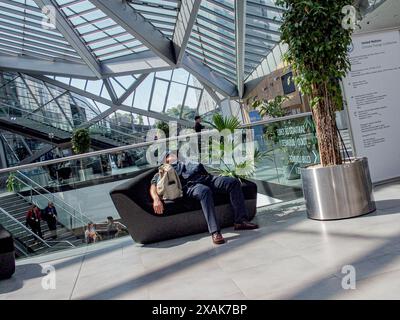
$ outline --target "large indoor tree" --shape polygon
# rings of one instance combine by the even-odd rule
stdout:
[[[283,23],[281,27],[282,41],[288,45],[288,49],[283,58],[293,69],[296,83],[302,92],[309,97],[316,129],[322,166],[338,165],[342,163],[338,136],[335,119],[335,111],[339,109],[342,103],[342,98],[339,80],[344,77],[350,68],[348,53],[348,48],[352,41],[351,37],[354,27],[351,23],[355,21],[346,8],[353,4],[353,0],[277,0],[276,4],[287,9],[283,15]]]

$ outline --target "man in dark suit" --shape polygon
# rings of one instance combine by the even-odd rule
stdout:
[[[251,223],[247,220],[248,214],[245,205],[244,196],[241,187],[240,181],[236,178],[220,176],[215,176],[208,173],[202,164],[193,162],[189,162],[185,163],[178,160],[175,154],[171,152],[167,152],[164,158],[164,162],[173,166],[177,173],[181,182],[183,191],[184,197],[192,198],[200,201],[205,218],[206,219],[209,231],[212,236],[212,241],[216,244],[222,244],[226,242],[220,231],[220,227],[216,215],[213,197],[213,193],[217,192],[229,194],[231,203],[233,210],[235,224],[234,225],[234,230],[246,230],[257,229],[258,225]],[[153,200],[153,207],[156,214],[163,214],[164,210],[163,202],[158,195],[156,186],[160,175],[156,173],[151,182],[150,194]]]

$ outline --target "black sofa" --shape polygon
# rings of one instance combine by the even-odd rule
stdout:
[[[14,274],[15,270],[15,254],[13,238],[11,234],[7,231],[0,225],[0,280],[10,278]]]
[[[164,204],[164,215],[156,215],[153,210],[151,197],[149,193],[151,179],[157,171],[157,167],[145,171],[134,178],[114,188],[110,193],[112,199],[123,222],[127,227],[132,238],[138,243],[146,244],[208,231],[207,225],[201,207],[200,202],[195,200],[182,198],[175,201],[166,201]],[[233,215],[229,200],[229,195],[223,194],[215,194],[214,200],[219,221],[222,228],[232,226],[233,224]],[[243,180],[242,187],[249,216],[249,220],[253,219],[256,213],[256,209],[257,187],[255,183]]]

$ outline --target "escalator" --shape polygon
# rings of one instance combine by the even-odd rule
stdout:
[[[35,118],[31,117],[18,117],[0,116],[0,128],[26,137],[32,138],[54,145],[65,145],[69,144],[71,140],[72,130],[63,129],[57,122],[39,117],[35,114]],[[116,130],[95,125],[93,128],[89,128],[91,135],[91,147],[98,150],[133,144],[144,141],[143,138],[117,131]]]

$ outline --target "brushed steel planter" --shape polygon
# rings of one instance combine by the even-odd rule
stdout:
[[[375,202],[373,197],[371,180],[367,158],[359,158],[350,163],[328,167],[310,167],[301,169],[304,197],[306,202],[307,214],[310,219],[321,220],[333,220],[350,218],[359,216],[370,213],[376,210]]]

